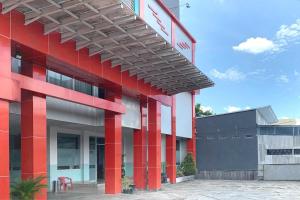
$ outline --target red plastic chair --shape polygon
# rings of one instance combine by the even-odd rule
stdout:
[[[62,186],[64,188],[62,189],[66,192],[68,186],[70,186],[71,190],[73,189],[72,179],[68,177],[58,177],[59,183],[59,189],[60,191]]]

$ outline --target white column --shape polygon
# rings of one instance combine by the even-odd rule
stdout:
[[[88,133],[84,132],[82,136],[82,140],[84,141],[82,143],[83,145],[82,151],[83,150],[82,156],[83,155],[82,164],[83,170],[82,169],[83,174],[82,172],[83,178],[83,182],[88,182],[90,181],[89,172],[89,139],[90,135]]]

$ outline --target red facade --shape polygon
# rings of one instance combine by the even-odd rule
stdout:
[[[40,176],[47,176],[47,125],[46,96],[49,96],[105,110],[105,157],[111,159],[106,159],[105,166],[105,193],[112,194],[121,192],[122,137],[121,126],[121,115],[127,111],[121,100],[124,90],[141,100],[141,129],[134,132],[134,183],[138,189],[146,189],[148,180],[148,190],[157,190],[161,188],[161,104],[172,106],[172,135],[167,136],[166,152],[167,158],[167,173],[171,183],[176,183],[176,125],[175,98],[165,95],[161,90],[146,83],[135,76],[129,76],[129,72],[121,72],[120,66],[112,68],[110,60],[101,64],[98,55],[89,57],[87,49],[76,51],[74,42],[60,43],[60,33],[44,35],[44,26],[37,22],[24,26],[24,15],[14,10],[4,15],[0,14],[0,82],[2,86],[0,96],[0,199],[9,199],[9,102],[21,102],[21,128],[22,132],[21,139],[21,169],[22,179]],[[54,85],[46,82],[46,75],[47,61],[54,59],[67,65],[56,65],[51,68],[61,73],[73,76],[83,80],[89,80],[91,84],[96,86],[100,85],[108,88],[111,93],[104,100]],[[24,54],[24,58],[33,64],[25,67],[21,74],[11,73],[11,54],[17,49]],[[195,157],[195,125],[193,120],[193,137],[188,143],[187,148]],[[36,199],[47,199],[47,190],[43,189]],[[146,115],[148,108],[148,146],[146,136],[147,128]],[[147,147],[148,149],[148,178],[147,175]]]

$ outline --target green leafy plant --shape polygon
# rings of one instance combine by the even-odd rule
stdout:
[[[184,176],[182,167],[181,166],[180,164],[177,168],[176,173],[176,177],[183,177]]]
[[[38,176],[40,177],[23,180],[11,186],[11,194],[13,199],[18,200],[31,200],[34,198],[35,194],[39,193],[43,188],[47,188],[47,185],[42,183],[42,181],[47,177],[40,176]]]
[[[185,160],[181,163],[180,168],[181,168],[184,175],[185,176],[195,175],[196,173],[196,165],[193,157],[191,153],[188,153],[184,159]]]
[[[122,178],[122,192],[128,194],[132,194],[134,190],[134,184],[133,186],[132,181],[129,177],[125,176]]]
[[[125,160],[124,162],[125,158],[125,154],[122,154],[122,161],[121,170],[121,174],[122,180],[124,178],[126,173],[125,168]]]

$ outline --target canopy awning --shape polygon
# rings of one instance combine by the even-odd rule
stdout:
[[[61,33],[61,44],[71,40],[76,41],[76,51],[88,47],[90,56],[101,54],[101,63],[111,59],[112,67],[121,65],[121,70],[125,71],[129,70],[131,76],[137,75],[138,79],[142,79],[146,82],[161,89],[169,95],[171,95],[182,92],[191,91],[213,86],[214,83],[183,55],[152,28],[141,18],[134,13],[134,1],[128,0],[0,0],[3,6],[2,13],[6,13],[16,9],[25,14],[25,26],[37,21],[44,23],[44,34],[49,34],[56,31]]]

